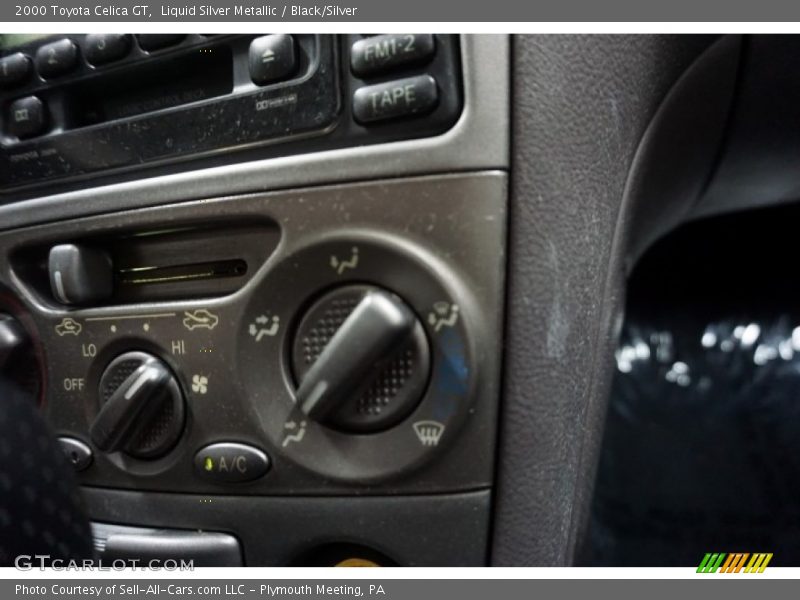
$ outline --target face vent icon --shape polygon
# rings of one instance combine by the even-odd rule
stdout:
[[[413,428],[422,445],[427,446],[437,446],[445,428],[444,424],[434,421],[421,421],[413,424]]]

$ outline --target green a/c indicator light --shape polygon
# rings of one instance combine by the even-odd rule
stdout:
[[[214,463],[212,458],[210,457],[205,457],[204,464],[204,469],[207,471],[212,471],[214,468]]]

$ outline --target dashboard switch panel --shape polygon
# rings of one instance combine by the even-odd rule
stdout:
[[[34,345],[43,349],[44,412],[58,435],[86,442],[95,458],[77,475],[86,486],[199,494],[286,495],[413,494],[469,491],[491,486],[500,371],[505,233],[505,173],[486,172],[349,184],[212,199],[115,214],[97,215],[0,233],[0,283],[14,292]],[[214,265],[239,255],[248,267],[235,287],[171,288],[169,300],[158,294],[120,296],[86,306],[68,306],[54,300],[40,266],[48,248],[67,240],[81,248],[106,239],[115,264],[134,264],[147,254],[167,262],[172,248],[185,263],[185,248],[204,248]],[[240,233],[225,242],[211,224]],[[161,269],[151,279],[175,274]],[[249,252],[250,242],[266,253]]]
[[[186,170],[206,166],[431,136],[444,132],[456,122],[463,106],[458,35],[377,36],[354,40],[353,36],[300,34],[170,35],[89,34],[62,36],[34,36],[18,45],[0,48],[0,111],[7,116],[0,124],[0,203],[34,196],[41,187],[64,191],[63,183],[79,188],[87,178],[109,181],[130,178],[130,172]]]

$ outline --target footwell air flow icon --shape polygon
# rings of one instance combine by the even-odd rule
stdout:
[[[697,573],[763,573],[767,567],[773,556],[773,553],[706,553],[697,569]]]

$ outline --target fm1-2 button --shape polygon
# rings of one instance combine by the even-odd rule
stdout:
[[[17,100],[11,103],[8,110],[8,129],[9,133],[20,138],[24,138],[34,136],[42,132],[45,125],[45,109],[41,100],[35,96],[28,96]]]
[[[356,90],[353,100],[353,113],[356,120],[361,123],[368,123],[424,114],[433,110],[438,102],[438,91],[436,81],[430,75],[422,75],[375,85],[363,87]]]
[[[268,456],[262,451],[254,447],[240,443],[225,442],[212,444],[201,449],[195,456],[194,464],[196,472],[203,477],[217,483],[235,483],[251,481],[261,477],[269,470],[270,464]]]
[[[365,77],[383,73],[398,67],[426,62],[435,54],[435,43],[433,34],[388,34],[361,39],[354,43],[351,49],[351,69],[356,76]]]

